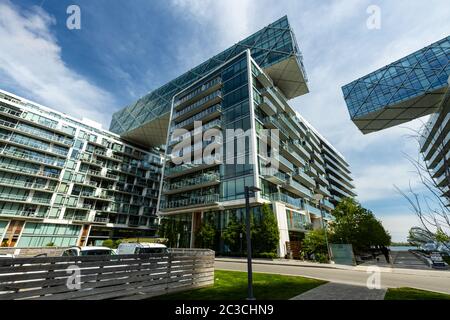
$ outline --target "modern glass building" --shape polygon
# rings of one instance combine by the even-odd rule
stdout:
[[[377,131],[404,123],[417,118],[437,112],[447,87],[447,80],[450,75],[450,37],[447,37],[422,49],[346,85],[342,89],[351,119],[360,130],[365,134]]]
[[[151,150],[130,142],[126,142],[117,135],[102,129],[101,126],[85,119],[79,120],[6,92],[0,90],[0,242],[2,246],[19,247],[36,247],[49,245],[62,246],[96,244],[100,243],[105,239],[114,238],[118,239],[133,236],[154,236],[157,228],[156,208],[162,163],[159,150]]]
[[[221,235],[230,223],[243,220],[245,211],[244,188],[254,186],[262,190],[251,196],[250,203],[254,218],[259,220],[262,204],[269,203],[276,214],[280,235],[278,254],[283,257],[286,253],[286,243],[302,239],[306,231],[312,228],[320,228],[333,219],[331,212],[338,201],[345,197],[355,196],[353,183],[347,163],[342,155],[337,151],[289,105],[287,95],[291,97],[309,92],[305,83],[303,90],[293,93],[290,86],[284,86],[283,74],[277,74],[280,78],[273,79],[270,72],[259,64],[252,54],[252,50],[248,49],[234,56],[186,88],[174,95],[171,107],[166,152],[158,214],[171,221],[179,237],[177,246],[196,246],[195,236],[200,226],[206,221],[213,224],[218,231],[215,251],[224,253],[232,251],[223,241]],[[286,65],[284,71],[288,78],[303,78],[304,70],[293,65]],[[216,129],[217,136],[207,138],[211,129]],[[181,156],[188,160],[182,164],[177,162]],[[230,137],[229,130],[240,132]],[[194,155],[201,155],[197,163]],[[243,136],[241,148],[238,141]],[[273,160],[278,164],[272,167]]]
[[[300,240],[308,229],[322,227],[333,219],[331,212],[342,198],[355,196],[349,165],[340,153],[288,104],[289,99],[308,93],[307,79],[301,55],[287,17],[283,17],[235,45],[113,115],[110,132],[4,92],[1,98],[0,120],[5,122],[0,156],[0,173],[5,171],[5,201],[0,200],[0,235],[8,245],[44,245],[49,242],[62,245],[95,243],[107,238],[122,238],[155,234],[155,212],[171,225],[171,229],[177,236],[177,247],[195,246],[195,233],[205,220],[214,223],[218,231],[217,251],[229,252],[220,235],[231,222],[242,220],[244,212],[244,187],[255,186],[262,190],[252,195],[250,202],[254,218],[259,220],[262,204],[269,203],[275,213],[281,236],[278,248],[279,256],[285,256],[287,242]],[[179,163],[174,155],[190,157],[192,153],[201,156],[199,161]],[[20,138],[15,139],[18,134],[34,140],[31,144]],[[38,190],[31,190],[30,181],[39,185]],[[181,150],[178,145],[184,141],[189,141]],[[228,136],[227,130],[232,130],[236,135]],[[47,192],[41,185],[52,188]],[[217,135],[207,136],[213,130]]]
[[[427,115],[432,114],[430,120],[421,133],[420,148],[428,167],[432,172],[437,186],[448,199],[450,186],[449,159],[450,138],[448,89],[450,81],[450,36],[449,36],[403,58],[346,85],[342,88],[351,118],[363,133],[375,132],[387,128]]]
[[[113,115],[110,130],[124,137],[148,146],[161,145],[166,142],[167,128],[169,123],[172,100],[175,95],[237,55],[249,49],[253,58],[271,77],[276,85],[281,88],[288,98],[292,98],[308,92],[307,79],[302,60],[302,56],[298,47],[293,31],[290,27],[287,17],[284,17],[262,29],[231,47],[145,96],[129,106]]]

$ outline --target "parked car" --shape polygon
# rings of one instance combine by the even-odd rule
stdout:
[[[168,253],[168,250],[166,246],[162,244],[154,243],[122,243],[118,246],[117,250],[117,254],[119,255],[134,254],[141,254],[162,253]]]
[[[76,247],[72,247],[67,249],[63,251],[62,256],[85,256],[104,255],[114,255],[116,254],[114,250],[110,248],[106,247],[94,246],[81,247],[77,246]]]

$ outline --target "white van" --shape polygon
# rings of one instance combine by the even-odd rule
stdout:
[[[141,254],[162,253],[168,253],[168,250],[166,246],[162,244],[156,243],[120,243],[117,249],[117,254],[119,255],[136,254]]]

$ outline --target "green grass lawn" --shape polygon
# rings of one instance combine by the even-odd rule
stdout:
[[[153,298],[159,300],[244,300],[247,296],[247,272],[226,271],[216,270],[214,286],[184,292],[165,295]],[[325,281],[294,276],[286,276],[270,274],[257,273],[253,273],[253,280],[254,296],[259,300],[287,300],[295,296],[326,283]]]
[[[385,300],[450,300],[450,295],[439,293],[410,288],[392,288],[387,291],[385,296]]]

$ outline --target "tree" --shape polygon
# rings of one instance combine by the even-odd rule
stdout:
[[[261,211],[262,215],[260,224],[256,228],[255,236],[254,243],[255,253],[276,253],[280,236],[277,221],[274,213],[271,208],[269,204],[262,204]]]
[[[196,245],[201,248],[206,248],[213,249],[214,247],[215,238],[216,234],[216,230],[214,226],[210,223],[208,222],[204,222],[197,231],[196,234]]]
[[[380,221],[378,221],[370,210],[364,208],[355,200],[351,198],[346,198],[337,205],[333,213],[336,219],[336,221],[331,225],[330,242],[352,244],[353,248],[355,252],[363,252],[374,246],[379,247],[388,246],[391,242],[391,238],[388,232],[385,230]]]
[[[422,126],[419,130],[412,130],[413,134],[409,137],[416,140],[421,150],[423,141],[431,139],[432,146],[429,152],[435,155],[439,154],[443,155],[439,162],[442,162],[441,169],[442,173],[439,179],[434,175],[436,173],[426,160],[426,153],[419,153],[417,157],[405,156],[415,168],[416,174],[420,183],[421,191],[416,191],[410,186],[408,191],[401,190],[400,188],[396,187],[409,203],[412,211],[418,218],[421,224],[420,228],[433,235],[433,241],[443,245],[450,251],[450,192],[447,187],[450,186],[450,155],[448,151],[449,147],[445,139],[450,131],[446,128],[445,121],[440,122],[438,118],[434,118],[439,122],[432,121]],[[450,113],[450,90],[447,91],[439,108],[439,117],[445,116]]]
[[[239,222],[236,215],[231,215],[230,220],[222,235],[224,242],[229,248],[232,253],[236,253],[240,251],[240,233],[244,239],[245,235],[245,225]],[[246,250],[245,249],[244,244],[242,249]]]
[[[329,260],[327,258],[328,254],[328,250],[326,240],[325,229],[318,229],[316,230],[312,230],[306,233],[305,237],[303,241],[303,252],[310,258],[313,254],[316,261],[325,262]]]

